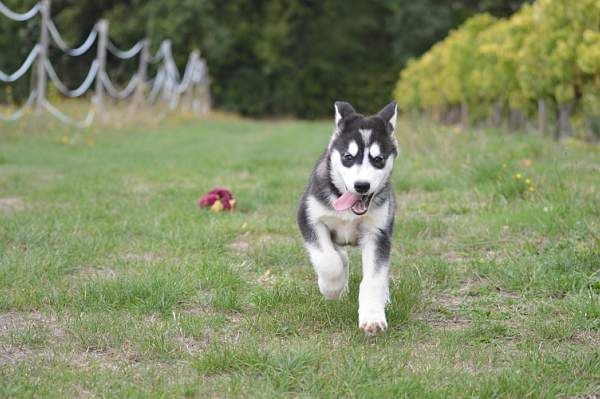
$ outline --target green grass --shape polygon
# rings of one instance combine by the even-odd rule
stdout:
[[[393,250],[392,302],[388,310],[390,329],[377,337],[366,337],[357,329],[357,291],[360,280],[360,254],[352,250],[350,292],[339,301],[329,302],[321,298],[294,222],[296,205],[315,159],[329,140],[331,122],[257,121],[216,118],[203,121],[170,121],[143,127],[100,128],[80,134],[59,126],[3,125],[0,134],[0,397],[502,397],[583,397],[600,391],[600,148],[577,142],[557,144],[532,135],[471,131],[402,122],[397,133],[402,149],[393,177],[399,204]],[[219,215],[196,207],[198,196],[216,186],[230,186],[239,201],[237,211]]]

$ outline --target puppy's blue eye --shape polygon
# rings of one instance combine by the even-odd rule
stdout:
[[[354,157],[349,153],[345,153],[343,157],[345,159],[343,160],[349,161],[353,160]]]

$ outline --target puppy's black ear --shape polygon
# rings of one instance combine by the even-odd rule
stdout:
[[[379,116],[391,125],[391,132],[392,134],[395,129],[396,125],[397,111],[397,105],[395,101],[394,101],[384,107],[378,114]]]
[[[352,106],[352,105],[346,102],[341,101],[337,101],[334,103],[335,117],[335,122],[336,126],[338,126],[341,120],[349,115],[356,113],[356,112]]]

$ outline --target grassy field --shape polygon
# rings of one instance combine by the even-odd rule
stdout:
[[[359,253],[351,251],[351,290],[340,302],[322,300],[295,225],[296,204],[314,161],[328,141],[332,122],[256,121],[216,118],[204,121],[173,121],[142,128],[123,127],[78,133],[56,126],[0,126],[0,397],[440,397],[582,397],[600,392],[600,147],[572,141],[558,144],[533,136],[401,123],[397,133],[402,149],[393,177],[399,205],[392,255],[393,273],[392,302],[388,311],[389,331],[375,337],[365,337],[357,327],[357,288],[360,277]],[[229,186],[238,198],[238,210],[228,215],[197,209],[197,197],[215,186]]]

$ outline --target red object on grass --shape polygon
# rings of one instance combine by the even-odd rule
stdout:
[[[222,188],[215,188],[208,193],[204,195],[199,199],[198,204],[201,207],[209,207],[213,205],[217,200],[220,200],[225,210],[231,210],[235,203],[232,193],[228,189]]]

